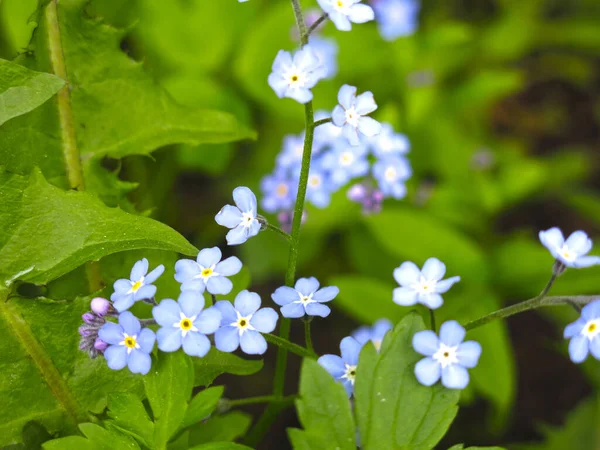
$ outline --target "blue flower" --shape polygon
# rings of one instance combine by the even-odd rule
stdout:
[[[367,140],[370,149],[377,158],[386,158],[392,156],[397,156],[405,154],[410,150],[410,143],[407,137],[403,134],[394,132],[393,127],[388,123],[382,123],[381,133]]]
[[[240,345],[243,352],[247,354],[264,354],[267,348],[266,339],[259,333],[270,333],[275,329],[278,318],[276,311],[271,308],[260,308],[261,300],[258,294],[243,290],[237,296],[233,305],[227,300],[216,302],[215,307],[222,313],[221,327],[215,332],[215,344],[218,349],[225,352],[234,352]]]
[[[201,250],[197,257],[197,261],[186,259],[177,261],[175,265],[175,279],[181,284],[181,291],[194,290],[203,293],[206,289],[211,294],[217,295],[227,294],[231,291],[233,284],[227,277],[238,274],[242,267],[242,263],[237,257],[233,256],[221,261],[222,253],[218,247],[214,247]]]
[[[272,65],[272,72],[268,78],[268,84],[275,92],[279,98],[289,97],[303,104],[313,99],[313,95],[310,89],[314,87],[321,78],[323,74],[322,62],[312,49],[310,44],[297,51],[293,57],[289,52],[282,50],[279,51]]]
[[[161,327],[157,332],[158,349],[165,352],[173,352],[182,347],[184,352],[188,355],[202,357],[206,355],[210,349],[211,344],[206,335],[213,333],[219,328],[222,317],[220,311],[213,307],[203,310],[205,303],[204,297],[198,291],[185,291],[180,294],[177,302],[171,299],[165,299],[152,309],[153,317]]]
[[[339,293],[339,288],[334,286],[324,287],[319,290],[319,282],[315,277],[298,279],[294,288],[283,286],[278,288],[271,296],[274,302],[281,306],[281,313],[284,317],[291,318],[299,318],[305,315],[314,316],[327,317],[330,313],[330,308],[322,303],[328,302],[334,299]]]
[[[347,138],[351,145],[356,146],[360,144],[359,132],[368,137],[376,136],[381,130],[381,124],[375,120],[366,115],[376,110],[377,106],[374,100],[373,95],[370,91],[365,92],[357,97],[356,94],[358,88],[344,84],[340,89],[338,93],[338,100],[339,104],[335,107],[332,113],[332,121],[335,126],[342,128],[342,134]]]
[[[436,258],[429,258],[425,263],[421,271],[413,262],[405,262],[399,267],[394,270],[394,277],[401,287],[395,288],[393,294],[393,301],[402,306],[410,306],[420,303],[431,309],[439,308],[443,303],[442,294],[448,291],[453,284],[460,281],[460,276],[455,276],[442,281],[446,271],[446,267],[441,261]]]
[[[586,233],[582,231],[575,231],[565,240],[561,231],[559,228],[554,227],[550,229],[539,233],[539,237],[542,244],[551,252],[552,256],[568,267],[575,268],[582,268],[600,264],[600,257],[596,256],[585,256],[592,249],[592,241],[588,237]]]
[[[323,168],[329,171],[332,184],[339,188],[355,178],[361,177],[367,174],[369,170],[369,163],[367,159],[367,148],[361,145],[357,146],[348,146],[345,141],[334,146],[330,151],[323,155],[321,164]]]
[[[127,311],[120,314],[118,318],[118,324],[112,322],[108,322],[101,327],[98,334],[100,339],[107,344],[109,344],[104,352],[104,356],[107,361],[108,367],[114,370],[120,370],[127,366],[132,373],[148,374],[151,366],[151,361],[150,354],[154,346],[155,339],[155,335],[153,331],[147,328],[142,329],[139,321],[131,312]]]
[[[463,389],[469,384],[469,375],[467,369],[474,368],[477,364],[482,350],[480,344],[474,341],[462,342],[466,333],[465,329],[455,321],[447,321],[441,325],[439,337],[431,330],[417,332],[413,337],[413,347],[418,353],[427,357],[419,361],[415,367],[415,374],[419,383],[429,387],[434,384],[441,378],[442,384],[449,389]]]
[[[111,295],[111,299],[114,303],[114,307],[118,312],[122,312],[130,308],[136,301],[153,298],[157,289],[152,283],[164,272],[164,266],[160,265],[147,274],[149,264],[147,258],[141,260],[136,262],[133,267],[130,274],[130,279],[120,279],[115,282],[113,287],[115,292]]]
[[[236,206],[228,205],[224,206],[215,217],[216,222],[221,225],[231,229],[226,236],[228,245],[236,245],[244,243],[251,237],[257,235],[261,228],[261,225],[257,217],[257,202],[256,197],[252,191],[246,187],[236,187],[233,192],[233,198]]]
[[[263,193],[261,204],[265,211],[272,213],[282,210],[288,210],[292,208],[296,199],[297,183],[290,176],[286,170],[280,169],[271,174],[264,177],[261,182],[261,189]]]
[[[564,338],[571,339],[569,343],[569,353],[571,360],[575,363],[580,363],[586,360],[590,351],[595,359],[600,360],[600,299],[596,299],[582,308],[580,319],[570,324],[564,329]]]
[[[323,169],[318,162],[315,161],[310,167],[307,185],[306,200],[310,202],[318,208],[325,208],[329,205],[332,193],[335,191],[336,187],[332,183],[328,172]]]
[[[358,183],[350,187],[350,188],[347,192],[348,199],[354,202],[362,204],[362,211],[364,215],[381,212],[384,197],[383,193],[378,188],[374,188],[369,182],[364,182],[362,183]]]
[[[352,337],[346,337],[340,342],[341,357],[329,354],[321,356],[317,362],[322,366],[333,376],[335,380],[342,383],[349,397],[353,395],[354,386],[360,352],[362,345]]]
[[[338,70],[337,57],[339,48],[335,40],[313,35],[309,36],[309,43],[310,47],[319,60],[320,67],[316,72],[317,79],[331,79],[337,74]]]
[[[301,162],[303,154],[304,142],[305,135],[302,133],[298,135],[285,135],[283,142],[283,147],[277,158],[277,165],[279,169],[285,169],[291,174],[298,176],[300,172]]]
[[[414,33],[418,25],[418,16],[420,8],[420,2],[417,0],[379,0],[373,4],[373,6],[380,34],[385,40],[392,41],[400,37],[410,35]]]
[[[352,335],[362,346],[371,340],[378,352],[379,351],[383,340],[388,331],[390,331],[393,327],[392,323],[386,319],[379,319],[372,327],[364,326],[357,329]]]
[[[412,171],[408,162],[403,156],[391,156],[376,161],[373,166],[373,175],[377,180],[380,189],[386,198],[391,197],[399,200],[405,196],[407,191],[404,183],[411,176]]]
[[[364,23],[374,19],[374,11],[370,6],[360,3],[361,0],[317,0],[318,4],[329,17],[339,31],[349,31],[352,27],[351,23]]]
[[[339,140],[342,135],[342,129],[330,122],[318,126],[314,131],[313,154],[321,153],[324,149],[328,148],[335,144]],[[326,111],[320,110],[315,112],[315,121],[316,121],[331,117],[331,114]]]

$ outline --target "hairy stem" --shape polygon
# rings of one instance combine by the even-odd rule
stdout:
[[[265,403],[277,403],[282,404],[286,406],[292,404],[297,397],[297,395],[293,395],[282,398],[277,397],[273,395],[268,395],[264,396],[259,396],[240,399],[229,400],[225,400],[226,406],[231,407],[243,406],[247,405]]]
[[[329,14],[325,13],[322,15],[307,29],[306,34],[306,38],[308,41],[308,38],[313,31],[321,25],[324,21],[328,19],[328,15]]]
[[[277,233],[283,237],[289,242],[291,242],[291,235],[287,233],[283,230],[282,229],[267,222],[265,225],[267,229]]]
[[[311,331],[310,326],[310,320],[305,319],[304,321],[304,325],[305,337],[306,347],[310,352],[314,353],[314,351],[312,341]]]
[[[285,349],[302,357],[315,358],[315,355],[313,351],[293,343],[290,341],[279,336],[265,333],[263,335],[267,341],[278,346],[281,349]]]
[[[313,124],[313,128],[315,128],[321,125],[332,122],[332,118],[325,118],[315,121]]]

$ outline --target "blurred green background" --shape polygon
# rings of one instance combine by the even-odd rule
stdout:
[[[382,213],[365,217],[342,191],[335,194],[331,205],[323,211],[307,206],[308,220],[302,231],[298,276],[315,276],[342,289],[330,318],[313,323],[316,352],[337,354],[339,341],[358,325],[386,317],[396,321],[408,311],[391,302],[392,270],[408,259],[420,264],[433,255],[446,263],[449,275],[461,275],[462,281],[447,294],[438,321],[453,318],[463,322],[539,293],[551,274],[552,258],[537,240],[537,231],[558,225],[566,234],[581,228],[597,239],[600,233],[600,1],[591,0],[447,0],[423,2],[416,34],[389,42],[382,40],[374,23],[355,25],[350,33],[339,32],[329,23],[323,33],[339,42],[339,74],[332,80],[320,82],[314,90],[316,109],[332,110],[340,84],[348,83],[373,92],[380,108],[374,116],[409,136],[414,174],[408,183],[409,195],[402,201],[387,200]],[[122,181],[123,196],[105,202],[158,219],[176,229],[199,248],[219,245],[226,254],[238,254],[245,266],[243,276],[268,304],[270,293],[282,283],[287,261],[287,244],[277,236],[266,232],[238,247],[225,247],[225,230],[214,223],[214,214],[231,199],[232,188],[244,184],[258,193],[261,178],[272,170],[284,136],[303,131],[303,107],[291,99],[278,100],[266,81],[278,49],[294,50],[292,10],[287,0],[251,0],[243,5],[234,0],[116,0],[90,2],[85,11],[127,31],[120,49],[142,65],[180,104],[226,110],[259,133],[256,142],[194,146],[181,145],[158,149],[150,155],[103,161]],[[512,317],[505,323],[494,323],[472,333],[485,347],[480,365],[473,371],[473,382],[462,397],[463,407],[439,449],[459,441],[474,445],[504,445],[510,448],[597,449],[600,442],[599,362],[592,360],[577,368],[568,359],[561,328],[576,316],[567,306]],[[37,0],[1,0],[0,5],[0,58],[11,59],[26,49],[35,25],[27,22],[36,7]],[[264,370],[246,379],[222,377],[228,398],[267,394],[271,389],[275,352],[272,348],[266,355]],[[600,294],[600,267],[582,270],[570,270],[556,282],[552,294]],[[288,449],[284,428],[298,424],[292,409],[283,414],[261,448]],[[76,287],[69,276],[46,287],[49,298],[85,295],[85,282]],[[291,357],[287,390],[295,393],[299,361]],[[173,263],[175,255],[150,252],[151,263]],[[139,251],[110,257],[114,261],[136,261]],[[173,291],[173,281],[162,279],[158,294]],[[105,279],[109,285],[124,274],[115,269]],[[294,324],[293,337],[301,339],[300,324]],[[316,2],[304,0],[303,7],[316,7]]]

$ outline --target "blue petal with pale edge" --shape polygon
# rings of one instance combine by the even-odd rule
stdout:
[[[459,345],[463,340],[466,333],[465,329],[456,321],[452,320],[446,322],[441,325],[439,334],[441,343],[442,342],[448,346],[453,347]]]
[[[422,384],[426,386],[430,386],[436,383],[440,379],[441,373],[441,365],[432,358],[428,357],[420,360],[415,366],[415,375],[418,381]]]
[[[152,314],[154,319],[160,326],[165,327],[171,327],[175,323],[180,322],[180,316],[181,308],[179,304],[175,301],[171,299],[163,299],[158,305],[153,307]]]
[[[205,300],[203,295],[197,291],[187,290],[179,294],[178,302],[180,306],[182,311],[186,317],[190,317],[197,316],[201,312],[205,305]]]
[[[346,364],[353,365],[358,365],[359,354],[362,347],[354,338],[350,337],[345,337],[340,344],[341,356],[343,360]]]
[[[194,322],[194,326],[203,334],[211,334],[218,330],[220,326],[222,320],[222,316],[221,312],[217,308],[213,306],[201,312],[200,314]]]
[[[210,342],[208,338],[204,335],[200,333],[194,332],[189,332],[183,339],[183,351],[187,354],[191,356],[203,357],[207,354],[210,349]]]
[[[469,368],[474,368],[478,363],[482,350],[481,346],[478,342],[472,341],[468,341],[460,344],[457,351],[457,355],[458,363],[464,367]]]
[[[240,341],[240,345],[243,352],[250,355],[263,354],[267,349],[267,343],[264,337],[260,333],[256,331],[248,330],[241,336]]]
[[[120,314],[118,319],[119,325],[123,328],[124,332],[131,336],[136,335],[140,332],[141,326],[139,321],[131,312],[127,311]]]
[[[111,345],[105,350],[104,355],[107,362],[108,367],[114,370],[120,370],[124,368],[127,364],[127,351],[125,346],[115,345]]]
[[[136,262],[132,268],[130,273],[130,277],[131,281],[138,281],[141,277],[145,276],[148,270],[149,264],[147,259],[143,257],[143,259]]]
[[[589,342],[588,338],[582,335],[579,335],[574,337],[570,340],[568,349],[571,360],[575,363],[580,363],[584,361],[587,357],[589,352]]]
[[[177,350],[181,347],[182,337],[182,333],[181,329],[172,326],[168,327],[162,327],[158,330],[156,335],[158,343],[158,347],[161,351],[168,352],[173,352]]]
[[[121,326],[115,323],[111,322],[106,322],[99,330],[98,334],[101,340],[107,343],[107,344],[116,345],[123,341],[123,330]]]
[[[437,336],[433,331],[429,330],[425,330],[416,333],[413,337],[412,344],[415,351],[425,356],[431,356],[438,350],[440,342]]]
[[[245,317],[255,313],[259,308],[261,304],[260,296],[256,293],[250,292],[247,290],[242,290],[236,297],[234,303],[235,308],[241,315]]]
[[[128,358],[128,366],[129,370],[133,373],[138,373],[144,375],[148,373],[151,367],[151,359],[150,355],[141,351],[135,348],[131,353]]]
[[[239,336],[237,327],[229,326],[224,326],[217,330],[215,334],[215,345],[218,350],[225,352],[233,352],[238,348],[239,344]]]
[[[250,320],[250,324],[258,331],[264,333],[270,333],[275,329],[277,322],[279,316],[274,309],[266,307],[259,310],[254,314]]]
[[[283,286],[276,289],[275,291],[271,296],[272,300],[278,305],[282,306],[293,302],[299,300],[299,296],[298,292],[294,289],[286,286]]]
[[[442,369],[442,383],[446,388],[453,389],[464,389],[468,385],[469,381],[469,375],[467,370],[463,367],[459,365],[455,364],[451,364]]]
[[[199,253],[197,257],[197,263],[204,267],[211,267],[216,264],[220,261],[222,257],[222,253],[218,247],[208,248],[202,249]]]
[[[344,362],[341,357],[336,355],[328,354],[322,356],[318,359],[318,363],[323,367],[336,379],[338,379],[344,375],[345,371],[345,366]]]

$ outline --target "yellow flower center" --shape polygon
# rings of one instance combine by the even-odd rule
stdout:
[[[248,322],[247,321],[246,319],[242,318],[241,318],[238,323],[239,327],[242,328],[246,327]]]
[[[185,331],[190,330],[192,327],[192,322],[189,318],[185,318],[181,320],[180,324],[180,328]]]
[[[282,183],[280,184],[279,184],[276,190],[276,191],[278,195],[283,197],[283,196],[287,195],[288,191],[288,188],[286,184]]]
[[[594,323],[590,323],[588,327],[588,332],[592,333],[593,332],[597,329],[597,325]]]
[[[142,282],[140,281],[138,281],[133,284],[131,289],[133,292],[137,292],[142,286]]]
[[[313,187],[318,187],[321,183],[321,179],[317,176],[311,176],[309,179],[309,184]]]
[[[136,346],[136,340],[132,337],[127,337],[124,339],[124,343],[127,348],[134,349]]]
[[[337,2],[337,6],[341,8],[342,6],[343,8],[344,4],[342,0],[338,0]]]
[[[293,75],[291,78],[293,82],[294,82],[298,81],[298,77],[297,75]]]
[[[206,277],[210,276],[213,272],[214,271],[210,268],[205,268],[201,273],[202,276]]]

